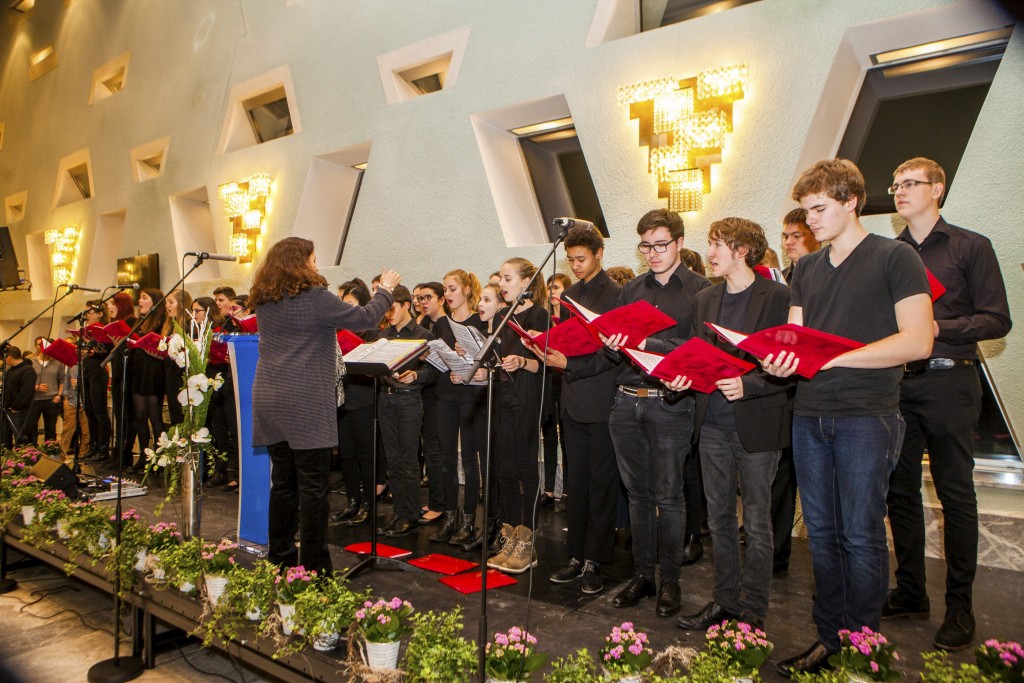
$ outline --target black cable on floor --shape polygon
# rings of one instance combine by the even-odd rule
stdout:
[[[220,673],[207,671],[202,669],[189,660],[188,656],[184,652],[178,643],[173,642],[183,661],[191,668],[197,672],[206,676],[215,676],[233,683],[238,683],[238,682]],[[244,675],[232,658],[229,660],[239,674],[243,683],[246,681]]]

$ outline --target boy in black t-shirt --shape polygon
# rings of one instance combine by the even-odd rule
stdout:
[[[793,451],[805,521],[809,532],[817,594],[813,610],[820,640],[803,653],[778,664],[779,673],[815,672],[828,666],[828,656],[839,650],[838,630],[878,629],[888,581],[888,552],[884,522],[888,481],[900,450],[905,425],[899,413],[899,386],[905,363],[929,356],[932,346],[932,311],[926,274],[918,256],[905,243],[868,233],[858,219],[865,200],[863,176],[853,163],[846,160],[824,160],[804,172],[791,195],[807,212],[807,222],[818,241],[831,244],[797,262],[793,278],[789,321],[867,344],[826,363],[814,379],[798,382],[793,422]],[[783,351],[766,357],[762,367],[771,374],[786,378],[794,373],[800,361],[796,353]]]

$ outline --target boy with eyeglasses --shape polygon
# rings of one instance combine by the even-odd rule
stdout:
[[[693,392],[676,393],[668,390],[618,353],[621,346],[629,346],[666,355],[691,337],[695,295],[711,283],[681,264],[679,252],[684,240],[684,222],[678,214],[661,208],[647,213],[638,221],[639,249],[651,270],[626,284],[618,295],[618,307],[644,299],[675,320],[677,324],[642,340],[629,340],[627,335],[618,334],[602,340],[621,364],[616,380],[617,390],[608,422],[620,474],[627,491],[633,547],[634,576],[612,601],[617,608],[633,607],[643,598],[657,595],[656,614],[669,618],[680,610],[679,574],[683,558],[686,503],[683,476],[684,463],[690,451],[694,414]],[[660,587],[655,583],[656,563],[660,571]]]
[[[946,560],[946,614],[933,642],[938,649],[959,650],[971,646],[976,628],[972,611],[972,587],[977,565],[978,513],[972,472],[974,464],[973,432],[980,414],[982,390],[977,365],[978,341],[1005,337],[1012,325],[1001,269],[989,238],[947,223],[938,211],[946,187],[944,170],[934,161],[918,156],[898,166],[889,192],[894,198],[896,210],[908,223],[897,239],[909,244],[946,290],[932,305],[934,346],[930,358],[907,365],[900,388],[900,409],[908,428],[898,463],[889,483],[888,508],[897,562],[895,589],[890,590],[882,614],[883,619],[902,617],[927,617],[930,607],[925,580],[925,532],[921,489],[923,450],[928,450],[930,471],[942,509],[944,553]]]
[[[862,342],[866,345],[829,361],[812,379],[797,381],[793,423],[793,451],[804,516],[811,545],[816,592],[813,613],[819,640],[804,652],[777,664],[779,674],[814,673],[829,666],[828,657],[840,650],[839,630],[878,629],[888,580],[888,549],[884,522],[886,490],[901,447],[905,425],[899,413],[899,388],[904,363],[929,356],[932,346],[932,316],[927,277],[920,260],[906,244],[867,232],[858,220],[866,198],[863,176],[851,161],[836,158],[817,162],[798,179],[791,196],[807,211],[807,222],[818,241],[830,241],[828,246],[799,260],[793,276],[789,322]],[[789,378],[799,368],[799,352],[782,350],[766,357],[761,365],[768,373]]]

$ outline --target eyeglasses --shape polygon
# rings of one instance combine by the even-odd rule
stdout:
[[[907,180],[900,183],[895,183],[887,189],[888,195],[894,195],[898,190],[903,189],[904,191],[908,191],[921,184],[928,185],[936,184],[932,182],[913,179]]]
[[[644,254],[649,254],[652,250],[656,253],[663,253],[667,252],[669,246],[673,244],[673,241],[669,241],[665,242],[658,242],[653,244],[644,242],[641,242],[638,246],[639,251]]]
[[[434,298],[434,294],[427,294],[423,295],[418,295],[413,298],[417,301],[421,303],[430,301]]]

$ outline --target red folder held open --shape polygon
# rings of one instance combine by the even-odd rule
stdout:
[[[216,365],[226,365],[230,363],[229,349],[227,343],[222,341],[212,340],[211,343],[208,363]]]
[[[558,301],[578,315],[584,324],[596,338],[598,333],[607,337],[622,333],[628,336],[626,346],[633,348],[652,334],[676,326],[676,321],[647,301],[642,300],[620,307],[599,315],[567,297]]]
[[[42,353],[70,368],[76,366],[78,361],[76,347],[64,339],[57,338],[53,343],[48,343],[44,340],[42,344]]]
[[[354,349],[364,343],[362,339],[349,330],[339,330],[337,334],[337,340],[343,355],[349,353]]]
[[[553,327],[550,331],[532,335],[513,320],[509,320],[508,326],[527,342],[534,344],[542,349],[548,347],[560,352],[568,357],[589,354],[601,349],[603,345],[596,336],[589,331],[580,317],[575,316],[569,320]]]
[[[777,356],[781,352],[794,352],[799,360],[798,368],[795,374],[810,379],[829,361],[847,352],[864,347],[864,343],[790,323],[769,328],[747,335],[710,323],[705,323],[723,339],[737,347],[750,353],[758,359],[762,359],[769,355]]]
[[[168,356],[167,352],[159,349],[159,345],[164,337],[154,332],[150,332],[145,335],[136,339],[128,339],[127,344],[132,348],[141,349],[158,357],[165,358]]]
[[[102,343],[109,344],[116,344],[119,340],[128,336],[131,331],[131,327],[122,320],[118,320],[104,326],[97,324],[88,326],[89,333],[93,339]]]
[[[754,369],[755,365],[731,355],[695,336],[666,355],[631,349],[623,349],[625,353],[651,376],[670,381],[681,375],[692,381],[692,388],[702,393],[710,393],[716,390],[716,384],[718,380],[738,377]]]
[[[257,319],[255,314],[251,314],[247,316],[236,318],[235,319],[241,330],[246,333],[258,333],[258,328]]]

